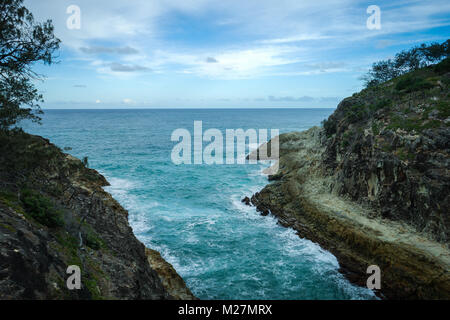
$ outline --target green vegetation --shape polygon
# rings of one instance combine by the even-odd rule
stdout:
[[[0,223],[0,228],[2,228],[11,231],[9,232],[14,232],[12,233],[16,232],[16,229],[13,227],[9,225],[2,223]]]
[[[82,282],[83,284],[90,293],[92,297],[93,300],[102,300],[104,299],[101,295],[97,282],[95,279],[89,279],[83,278]]]
[[[0,202],[7,206],[11,208],[15,211],[21,214],[26,215],[26,214],[19,201],[17,195],[11,192],[7,191],[0,191]]]
[[[34,82],[38,79],[43,80],[43,77],[32,70],[32,65],[37,62],[42,62],[50,66],[54,61],[54,52],[59,49],[60,40],[54,36],[54,28],[51,20],[41,23],[35,22],[32,13],[22,5],[24,0],[1,0],[1,9],[0,48],[0,130],[6,130],[22,119],[30,119],[38,122],[42,119],[37,115],[42,113],[39,104],[43,102],[42,96],[35,87]],[[24,104],[29,108],[23,108]]]
[[[438,109],[438,117],[442,119],[446,119],[446,118],[450,117],[450,102],[446,101],[440,101],[436,106],[437,111]]]
[[[375,136],[379,135],[380,131],[379,127],[377,123],[373,123],[372,126],[372,134]]]
[[[445,73],[450,72],[450,58],[446,58],[446,59],[439,63],[434,66],[434,71],[439,74],[441,75]]]
[[[402,148],[404,147],[400,148],[395,152],[398,158],[403,161],[410,160],[410,161],[414,160],[414,154],[410,153],[404,148]]]
[[[47,198],[36,192],[29,190],[23,190],[21,193],[21,201],[26,212],[30,216],[35,220],[40,223],[50,228],[54,228],[63,226],[62,214],[60,210],[55,209],[53,203]]]
[[[85,243],[86,246],[89,247],[94,250],[98,250],[105,247],[105,245],[103,241],[96,233],[92,228],[91,226],[85,223],[84,222],[83,227],[84,230],[83,235]]]
[[[396,115],[392,117],[390,124],[386,128],[395,130],[398,129],[402,129],[409,132],[411,131],[415,131],[419,133],[426,129],[437,128],[441,126],[441,121],[437,120],[424,120],[423,118],[415,117],[407,117]]]
[[[386,109],[392,105],[392,100],[390,99],[385,98],[381,99],[374,104],[369,106],[370,111],[372,112],[376,112],[379,110]]]
[[[397,83],[395,87],[395,89],[399,91],[404,90],[408,93],[416,91],[425,90],[433,88],[434,85],[429,80],[419,77],[411,75],[407,76],[407,77],[400,79]]]
[[[325,131],[326,136],[329,137],[336,133],[336,123],[333,117],[329,117],[329,118],[322,121],[322,125]]]
[[[350,131],[346,131],[343,136],[342,139],[341,146],[342,148],[346,148],[350,145],[350,141],[352,134]]]
[[[427,66],[431,64],[440,63],[434,67],[440,74],[448,71],[450,62],[447,60],[450,56],[450,39],[440,44],[438,43],[432,43],[429,45],[423,44],[409,50],[405,50],[397,54],[394,59],[390,59],[377,62],[373,64],[371,70],[361,79],[365,81],[365,87],[373,87],[407,73]],[[443,62],[438,63],[443,60]]]
[[[368,113],[366,106],[362,105],[353,105],[347,110],[346,115],[347,120],[351,123],[355,123],[362,120],[367,117]]]

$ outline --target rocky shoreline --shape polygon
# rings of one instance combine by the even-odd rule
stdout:
[[[382,276],[381,290],[375,292],[379,297],[391,299],[450,299],[450,252],[445,245],[429,239],[406,224],[376,218],[370,208],[330,192],[331,179],[323,174],[320,164],[325,149],[320,147],[320,141],[323,137],[323,129],[315,127],[305,132],[280,135],[280,172],[275,176],[270,176],[271,183],[261,191],[242,201],[254,205],[262,215],[273,214],[282,226],[294,228],[300,236],[317,243],[337,257],[341,267],[340,271],[353,283],[364,286],[369,275],[365,273],[369,265],[377,265],[381,268]]]
[[[0,134],[0,299],[196,299],[176,271],[155,251],[146,248],[136,239],[128,222],[128,212],[102,188],[109,185],[105,178],[96,171],[88,168],[79,160],[63,152],[44,138],[17,131]],[[69,290],[66,285],[67,274],[66,270],[69,265],[80,266],[82,286],[80,290]]]
[[[270,183],[261,191],[242,201],[255,206],[264,215],[271,214],[278,218],[280,224],[295,229],[300,236],[314,241],[336,256],[340,264],[342,273],[352,282],[365,287],[368,276],[366,272],[369,265],[378,265],[381,270],[381,289],[377,293],[380,297],[390,299],[450,299],[450,194],[450,99],[449,94],[450,72],[444,67],[439,65],[427,67],[363,91],[343,100],[322,127],[316,127],[304,132],[296,132],[280,135],[280,147],[279,172],[269,176]],[[417,83],[409,87],[404,83],[411,83]],[[443,66],[448,66],[448,62],[442,62]],[[404,79],[416,79],[409,82]]]

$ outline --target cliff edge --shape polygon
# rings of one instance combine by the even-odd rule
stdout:
[[[172,266],[159,257],[160,267],[156,268],[150,264],[153,255],[136,239],[128,222],[128,212],[102,188],[109,184],[104,177],[94,170],[88,168],[79,160],[63,152],[44,138],[17,131],[0,132],[0,299],[191,299],[195,298]],[[70,264],[81,267],[81,290],[68,290],[65,280],[70,276],[65,272]],[[174,278],[178,281],[167,281]]]
[[[381,270],[381,289],[376,293],[381,297],[395,299],[450,299],[450,252],[449,248],[450,232],[450,156],[450,60],[446,59],[437,65],[424,68],[363,91],[343,100],[321,128],[315,127],[305,132],[280,135],[280,156],[278,173],[269,176],[270,184],[252,197],[251,201],[262,214],[274,214],[282,225],[294,228],[300,236],[310,239],[331,252],[338,258],[342,271],[352,282],[365,286],[368,275],[366,271],[369,265],[378,265]]]

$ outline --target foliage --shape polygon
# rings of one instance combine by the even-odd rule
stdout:
[[[322,125],[325,131],[326,136],[329,137],[336,133],[336,124],[335,120],[331,117],[329,117],[329,118],[322,121]]]
[[[439,74],[443,74],[449,72],[450,72],[450,58],[446,58],[446,59],[442,61],[434,66],[434,71]]]
[[[20,198],[23,205],[27,214],[31,216],[35,220],[40,223],[48,227],[53,228],[63,226],[62,214],[59,210],[55,209],[53,203],[47,198],[36,192],[26,189],[21,192],[21,196]]]
[[[378,136],[380,132],[380,129],[377,123],[373,123],[372,126],[372,132],[374,136]]]
[[[37,122],[41,120],[39,116],[42,112],[39,104],[44,101],[32,82],[36,80],[42,80],[42,76],[33,71],[33,64],[40,61],[50,66],[54,61],[54,52],[59,48],[60,40],[53,35],[54,28],[51,20],[41,23],[35,22],[32,13],[22,5],[24,0],[1,0],[0,5],[0,125],[0,130],[5,130],[23,119],[30,119]]]
[[[404,78],[399,80],[396,85],[395,89],[399,91],[401,90],[405,90],[407,92],[419,91],[420,90],[429,89],[433,87],[433,84],[425,79],[420,77],[410,75],[410,76]]]
[[[405,130],[409,132],[414,131],[419,133],[426,129],[436,128],[441,126],[441,121],[437,120],[428,120],[420,118],[412,118],[404,117],[397,115],[392,118],[390,124],[386,127],[389,129],[401,129]]]
[[[438,117],[442,119],[446,119],[446,118],[450,117],[450,103],[447,101],[440,101],[436,106],[437,111],[438,109]]]
[[[440,44],[438,43],[432,43],[429,45],[424,44],[401,52],[397,54],[394,59],[390,59],[377,62],[373,64],[371,69],[367,74],[362,77],[366,87],[371,87],[388,81],[396,77],[438,62],[442,60],[447,60],[450,56],[450,39]],[[448,62],[447,62],[439,68],[448,68]]]
[[[375,112],[379,110],[384,109],[388,107],[392,104],[392,101],[390,99],[384,98],[386,99],[381,99],[379,100],[374,104],[369,107],[369,108],[371,112]]]

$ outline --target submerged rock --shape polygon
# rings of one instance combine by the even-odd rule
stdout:
[[[245,197],[240,201],[243,203],[247,205],[248,206],[252,205],[251,204],[251,201],[249,197],[245,196],[247,197]]]

